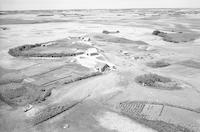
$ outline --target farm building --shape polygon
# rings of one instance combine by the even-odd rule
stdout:
[[[88,37],[80,37],[78,38],[84,41],[90,41],[92,40]]]
[[[96,48],[90,48],[86,50],[85,54],[88,56],[92,56],[99,55],[98,52]]]
[[[110,66],[108,64],[104,63],[99,63],[95,66],[96,70],[98,70],[100,72],[104,72],[108,70],[110,70]]]

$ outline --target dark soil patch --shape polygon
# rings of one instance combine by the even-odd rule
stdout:
[[[149,45],[149,44],[143,41],[134,41],[136,44],[141,45]]]
[[[11,69],[7,69],[0,67],[0,85],[11,83],[19,83],[23,81],[23,75],[19,72],[15,70]]]
[[[0,85],[12,83],[21,83],[23,81],[24,77],[21,73],[17,72],[9,72],[11,73],[6,73],[0,77]]]
[[[170,63],[160,60],[161,61],[151,62],[147,63],[146,65],[152,68],[159,68],[166,67],[170,65]]]
[[[45,100],[51,94],[51,90],[45,90],[38,86],[36,86],[32,84],[28,84],[12,83],[8,83],[10,84],[2,85],[1,84],[0,95],[0,99],[6,103],[12,106],[23,106],[28,104],[32,104],[39,103]]]
[[[145,45],[149,45],[149,44],[143,41],[136,41],[128,39],[122,37],[118,37],[106,34],[99,34],[92,37],[94,38],[94,39],[98,41],[106,42],[117,43],[126,44],[130,44]]]
[[[200,62],[195,61],[191,60],[187,60],[185,61],[180,62],[177,64],[180,64],[184,66],[193,68],[198,69],[200,69]]]
[[[0,66],[0,77],[4,75],[6,73],[8,73],[13,70],[6,69]]]
[[[164,90],[174,90],[181,89],[181,87],[174,81],[169,78],[165,77],[155,74],[144,74],[146,75],[142,75],[135,78],[135,81],[139,84],[145,86],[150,86],[148,87]]]
[[[153,129],[158,131],[159,132],[193,132],[193,131],[185,127],[179,125],[171,124],[173,123],[168,123],[163,121],[155,120],[150,120],[140,117],[127,114],[123,113],[124,114],[140,123],[145,125]]]
[[[99,41],[107,42],[116,43],[135,43],[135,41],[120,37],[117,37],[109,35],[105,35],[101,34],[103,35],[95,35],[94,38],[95,39]]]
[[[158,30],[155,31],[151,34],[162,37],[164,41],[176,43],[185,42],[189,42],[197,39],[198,37],[199,39],[199,34],[195,33],[184,33],[180,32],[176,33],[165,33]]]
[[[52,14],[41,14],[36,16],[40,17],[51,16],[55,16]]]
[[[99,76],[97,75],[102,75],[102,73],[100,72],[91,72],[93,73],[86,74],[86,75],[74,78],[72,78],[72,79],[65,82],[64,84],[68,84],[71,83],[82,80],[92,77]]]

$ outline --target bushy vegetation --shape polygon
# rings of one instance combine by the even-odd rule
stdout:
[[[121,33],[117,30],[118,31],[111,31],[103,30],[102,33],[107,34]]]
[[[155,74],[146,74],[144,75],[143,75],[136,77],[135,81],[141,85],[146,86],[148,86],[154,88],[165,90],[174,90],[181,89],[181,87],[177,82],[172,80],[169,78],[165,77]]]
[[[31,49],[36,47],[40,47],[42,45],[40,44],[37,44],[33,45],[25,45],[10,49],[9,49],[8,53],[13,56],[16,57],[22,56],[23,57],[61,57],[70,56],[74,56],[79,55],[84,53],[85,52],[70,53],[36,53],[28,52],[24,52],[22,51],[27,51]]]
[[[155,30],[155,32],[154,30],[152,34],[155,35],[162,37],[164,37],[167,33],[162,32],[158,30]]]
[[[194,33],[185,33],[181,32],[175,33],[165,33],[158,30],[156,30],[151,34],[162,37],[164,41],[171,42],[175,43],[186,42],[192,41],[198,38],[199,38],[199,34],[192,32]]]
[[[148,86],[155,87],[156,86],[156,82],[159,82],[166,83],[171,81],[171,79],[157,75],[158,74],[147,74],[140,76],[136,77],[136,82],[143,85]]]
[[[13,56],[16,57],[20,56],[24,56],[27,54],[22,52],[25,51],[26,51],[36,47],[40,47],[42,45],[40,44],[36,44],[34,45],[25,45],[19,46],[15,48],[9,49],[8,53]]]

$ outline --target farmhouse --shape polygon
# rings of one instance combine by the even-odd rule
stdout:
[[[96,48],[90,48],[86,50],[85,53],[87,56],[92,56],[99,55],[98,52]]]

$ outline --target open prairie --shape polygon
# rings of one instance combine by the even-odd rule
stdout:
[[[73,132],[157,132],[200,132],[200,13],[200,9],[111,9],[109,10],[52,10],[6,11],[0,11],[0,132],[25,132],[29,131],[38,132],[62,132],[66,131]]]

